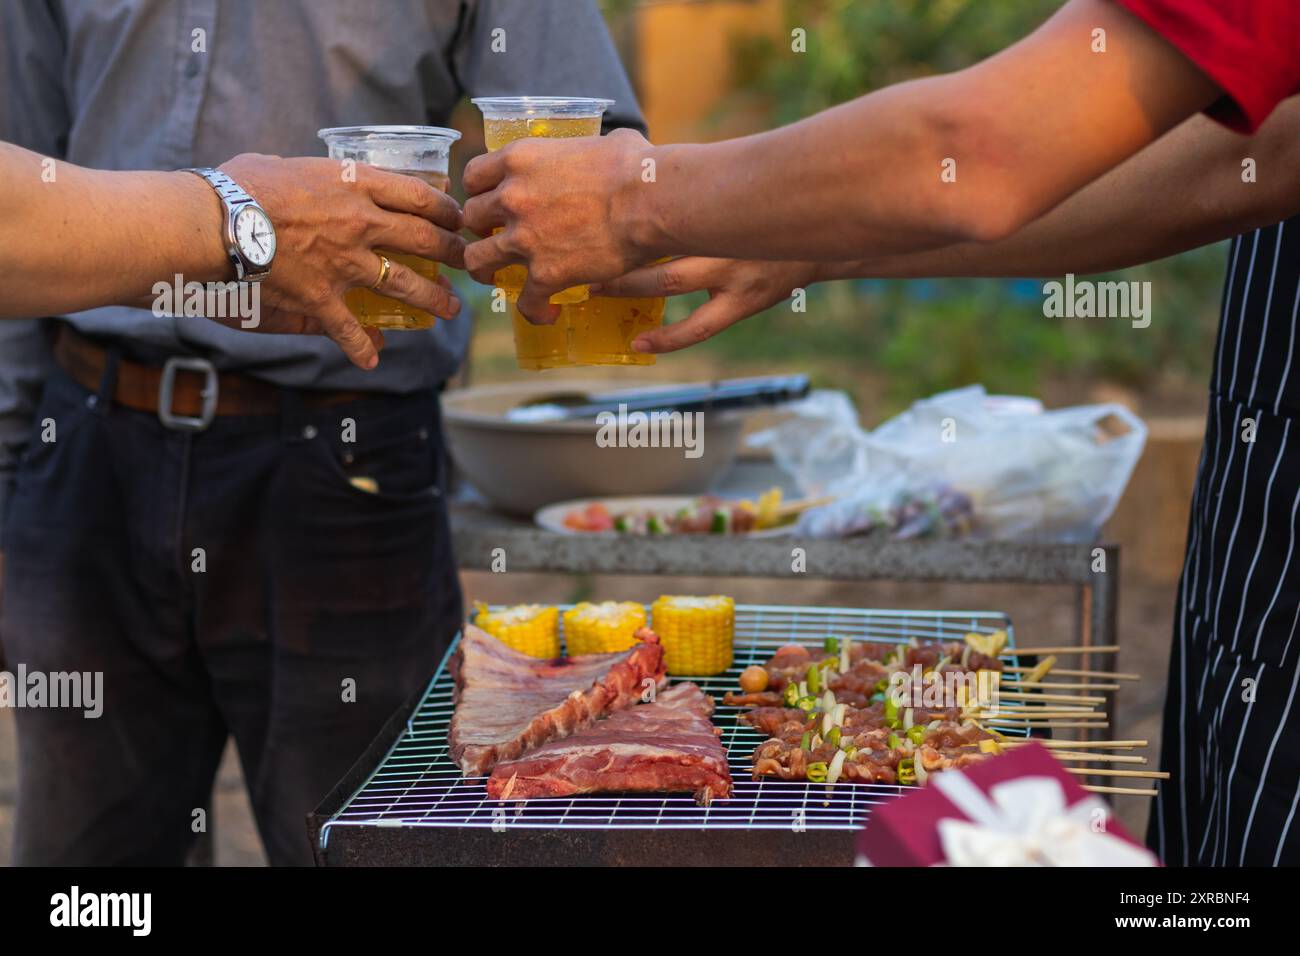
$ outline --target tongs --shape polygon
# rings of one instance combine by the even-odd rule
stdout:
[[[511,411],[515,413],[546,409],[544,419],[549,421],[591,419],[603,413],[716,411],[774,406],[805,398],[811,389],[808,376],[799,375],[741,378],[694,384],[616,390],[598,393],[567,393],[543,397]]]

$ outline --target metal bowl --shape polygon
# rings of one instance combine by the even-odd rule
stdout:
[[[688,457],[683,447],[639,447],[628,443],[607,445],[597,443],[603,426],[595,420],[523,422],[505,418],[509,409],[562,395],[583,396],[596,389],[603,393],[614,387],[605,381],[548,379],[544,382],[519,382],[484,386],[446,392],[441,399],[451,458],[460,472],[496,508],[513,514],[529,516],[546,504],[573,499],[609,495],[704,494],[736,460],[745,414],[733,411],[704,413],[699,457]],[[616,384],[628,387],[626,379]]]

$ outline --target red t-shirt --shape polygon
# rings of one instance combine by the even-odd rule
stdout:
[[[1281,101],[1300,91],[1300,0],[1117,0],[1164,37],[1225,91],[1225,98],[1207,110],[1207,114],[1239,132],[1253,132]]]

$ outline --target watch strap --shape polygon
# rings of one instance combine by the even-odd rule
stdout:
[[[228,205],[232,207],[255,201],[236,181],[216,168],[206,167],[198,168],[188,168],[184,170],[195,174],[206,180],[214,189],[222,200]]]
[[[259,281],[268,275],[270,266],[260,267],[246,260],[240,251],[234,237],[234,222],[236,214],[243,206],[249,204],[261,208],[256,202],[236,181],[216,168],[208,167],[182,169],[203,178],[216,192],[226,210],[228,219],[227,238],[227,256],[235,269],[237,281]]]

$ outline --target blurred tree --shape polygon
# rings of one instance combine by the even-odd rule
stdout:
[[[1030,32],[1060,5],[1060,0],[871,0],[785,0],[786,35],[776,38],[765,36],[737,37],[733,42],[733,65],[736,89],[743,95],[769,99],[774,122],[790,122],[880,87],[916,77],[956,70],[986,58]],[[792,30],[805,30],[806,53],[794,53],[790,50]]]
[[[709,347],[724,356],[756,364],[802,362],[814,368],[828,356],[885,375],[888,404],[898,406],[935,391],[979,381],[998,391],[1037,392],[1046,380],[1060,377],[1110,381],[1132,389],[1150,389],[1173,378],[1202,378],[1210,364],[1223,270],[1223,251],[1215,246],[1104,278],[1151,281],[1154,299],[1152,326],[1138,331],[1122,320],[1062,320],[1043,317],[1041,282],[984,280],[886,281],[832,284],[812,291],[806,315],[794,315],[781,306],[713,341]],[[1029,33],[1061,5],[1052,0],[784,0],[785,35],[736,37],[732,40],[734,91],[718,112],[761,107],[773,125],[790,122],[880,87],[916,77],[961,69],[1008,46]],[[791,34],[804,29],[805,53],[791,50]],[[852,389],[855,383],[831,372],[831,381]],[[686,302],[669,312],[684,315]]]

